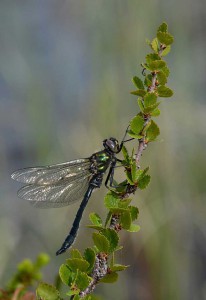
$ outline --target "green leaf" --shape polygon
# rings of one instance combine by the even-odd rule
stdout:
[[[80,289],[77,289],[77,287],[75,287],[73,288],[66,293],[66,295],[72,297],[70,296],[74,296],[75,297],[71,299],[76,300],[80,300],[80,296],[79,295]]]
[[[122,153],[125,161],[128,162],[130,161],[129,154],[127,148],[123,145],[122,149]]]
[[[136,116],[131,120],[130,125],[131,131],[135,133],[136,134],[140,134],[140,133],[143,128],[144,124],[144,120],[142,116],[138,115]]]
[[[159,86],[157,89],[157,90],[159,97],[165,97],[163,98],[170,97],[173,95],[173,91],[169,88],[165,86]]]
[[[134,182],[136,182],[140,180],[140,179],[144,177],[144,175],[148,172],[149,168],[149,167],[145,168],[144,170],[140,169],[137,169],[134,177]]]
[[[133,78],[133,82],[138,89],[143,90],[144,90],[144,85],[142,81],[139,77],[135,76]]]
[[[159,51],[159,47],[158,40],[157,38],[154,38],[151,43],[150,45],[153,51],[157,53]]]
[[[157,108],[153,110],[150,114],[151,116],[156,117],[160,115],[160,110]]]
[[[80,299],[87,300],[101,300],[103,299],[95,295],[86,295],[86,297]],[[74,300],[75,300],[75,299],[74,298]]]
[[[94,213],[90,213],[89,217],[91,222],[92,222],[93,225],[96,225],[102,227],[102,220],[100,216],[98,214]]]
[[[166,56],[171,50],[171,46],[169,45],[167,46],[166,47],[163,51],[162,50],[161,56]]]
[[[61,279],[64,284],[70,286],[72,282],[74,279],[74,273],[72,273],[72,272],[67,265],[63,264],[62,264],[59,269],[59,275]]]
[[[145,114],[150,114],[158,107],[161,102],[158,102],[145,108],[144,111]]]
[[[113,194],[115,193],[110,192],[105,196],[104,201],[105,205],[108,209],[115,208],[127,208],[131,201],[132,200],[128,198],[123,200],[120,200],[118,195]]]
[[[130,92],[130,94],[139,96],[144,97],[144,96],[146,93],[146,91],[142,89],[138,89],[138,90]]]
[[[144,104],[145,108],[155,104],[157,100],[157,97],[155,93],[147,93],[144,98]]]
[[[122,271],[129,267],[130,266],[118,264],[115,264],[110,268],[112,272],[115,272]]]
[[[70,251],[70,255],[72,259],[74,258],[83,259],[83,257],[79,250],[77,249],[71,249]]]
[[[81,272],[87,271],[88,267],[89,267],[89,263],[86,260],[77,258],[71,258],[73,259],[68,259],[66,260],[66,264],[67,264],[71,271],[76,272],[78,270],[83,271]]]
[[[120,201],[117,195],[114,194],[110,192],[108,193],[107,194],[104,199],[104,203],[106,207],[106,208],[110,209],[111,208],[115,208],[113,207],[118,208],[119,206],[119,201]]]
[[[161,60],[156,60],[154,61],[153,61],[149,64],[148,65],[149,70],[153,71],[157,71],[163,69],[166,65],[165,61]]]
[[[112,213],[109,209],[109,211],[106,218],[104,227],[106,227],[109,223],[111,221],[112,215]]]
[[[132,175],[130,171],[127,171],[125,172],[127,180],[131,186],[132,185],[134,184],[134,183],[132,179]]]
[[[136,179],[136,174],[138,170],[136,164],[135,160],[132,164],[131,169],[131,170],[132,183],[134,183]]]
[[[167,23],[163,22],[159,27],[157,31],[158,32],[165,32],[165,34],[168,30],[168,26]]]
[[[56,288],[54,286],[44,283],[40,283],[38,286],[36,291],[37,299],[50,300],[58,300],[60,299],[60,295]]]
[[[135,165],[134,167],[135,163],[135,161],[132,166],[132,182],[131,180],[132,184],[132,185],[137,182],[138,175],[140,171],[143,171],[141,170],[135,169]]]
[[[128,131],[128,135],[135,139],[140,139],[144,136],[142,135],[137,134],[130,130]]]
[[[120,217],[120,222],[122,226],[122,228],[126,229],[126,230],[130,228],[132,220],[131,215],[129,210],[124,212],[123,212]]]
[[[161,60],[160,56],[158,54],[154,53],[149,53],[151,54],[147,54],[146,58],[146,62],[147,64],[151,64],[153,61],[157,61]]]
[[[75,295],[73,299],[74,300],[80,300],[81,299],[79,295]],[[69,294],[70,293],[66,294],[69,296],[73,296],[74,294],[75,293]],[[79,291],[76,292],[79,293]]]
[[[141,111],[142,113],[144,111],[144,107],[142,99],[139,98],[137,101],[138,104]]]
[[[130,228],[126,231],[133,232],[138,232],[140,230],[140,226],[135,224],[131,224]]]
[[[149,127],[147,130],[146,135],[146,141],[147,143],[155,140],[160,133],[160,131],[158,126],[152,119]]]
[[[115,253],[117,251],[119,251],[123,249],[123,246],[119,246],[115,249]]]
[[[119,203],[119,207],[122,208],[128,208],[129,204],[131,203],[132,199],[128,198],[124,198],[126,199],[121,199]]]
[[[112,214],[119,214],[123,212],[127,211],[127,209],[118,207],[119,208],[111,208],[110,210]]]
[[[131,199],[120,200],[118,196],[110,192],[105,196],[104,202],[106,207],[107,208],[113,213],[120,213],[126,210],[126,208],[129,204],[131,201]]]
[[[119,239],[118,235],[115,230],[108,228],[106,229],[104,229],[101,233],[106,237],[109,242],[109,251],[110,253],[114,251],[118,245]]]
[[[89,264],[88,272],[92,270],[95,262],[95,253],[93,249],[91,248],[86,248],[86,250],[84,252],[84,257]]]
[[[103,228],[103,226],[91,225],[87,225],[86,227],[92,229],[96,229],[94,230],[101,231]]]
[[[77,277],[76,275],[75,285],[81,290],[82,290],[86,289],[91,281],[91,278],[85,273],[78,270]]]
[[[163,68],[162,69],[162,70],[166,76],[167,78],[169,76],[170,72],[169,68],[166,66]]]
[[[159,71],[157,74],[157,78],[159,85],[165,85],[167,82],[167,77],[163,71]]]
[[[113,272],[106,274],[100,281],[100,282],[107,283],[113,283],[117,281],[118,279],[118,273],[114,272]]]
[[[138,218],[139,212],[138,208],[134,206],[130,206],[129,208],[131,216],[132,221],[136,220]]]
[[[83,300],[81,299],[86,300],[101,300],[103,299],[95,295],[86,295],[86,297],[80,299]]]
[[[144,84],[148,87],[152,85],[152,76],[153,75],[149,74],[145,77]]]
[[[174,39],[172,35],[168,33],[164,32],[159,32],[161,31],[157,32],[157,37],[160,43],[164,44],[165,45],[171,45],[174,41]]]
[[[99,252],[103,252],[108,253],[109,251],[110,244],[109,243],[108,239],[106,237],[99,233],[94,232],[92,237],[93,239],[93,241],[96,247],[98,248]]]
[[[142,190],[143,189],[145,189],[148,185],[150,181],[151,177],[150,175],[145,175],[138,183],[138,188]]]

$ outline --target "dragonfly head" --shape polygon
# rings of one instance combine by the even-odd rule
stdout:
[[[106,139],[103,141],[103,145],[105,149],[112,153],[118,153],[120,151],[120,147],[118,142],[117,139],[110,137],[112,138]]]

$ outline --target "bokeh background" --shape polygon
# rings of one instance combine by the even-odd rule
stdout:
[[[121,139],[130,119],[134,116],[137,108],[135,97],[128,93],[134,89],[131,79],[133,75],[141,75],[140,65],[149,49],[145,42],[146,38],[153,38],[159,25],[165,20],[169,25],[169,30],[175,37],[175,43],[167,59],[171,72],[169,85],[175,92],[173,99],[165,99],[161,105],[162,113],[157,121],[161,129],[161,141],[151,144],[145,152],[141,162],[142,167],[150,166],[152,180],[148,189],[135,195],[134,202],[140,208],[140,216],[138,221],[142,230],[136,234],[120,234],[124,248],[120,253],[118,259],[120,263],[131,265],[129,269],[121,274],[118,283],[111,285],[100,285],[96,291],[103,299],[156,300],[201,300],[206,298],[206,203],[205,199],[206,157],[205,153],[206,111],[205,101],[206,71],[206,0],[177,0],[169,1],[161,0],[99,1],[61,0],[20,0],[16,1],[0,0],[0,178],[1,182],[0,195],[0,284],[2,288],[16,268],[16,264],[26,257],[34,259],[39,252],[47,252],[51,257],[51,264],[45,269],[44,280],[51,284],[66,256],[55,257],[55,252],[61,244],[68,231],[79,203],[67,208],[44,210],[36,209],[16,197],[16,192],[20,185],[10,179],[10,174],[16,169],[30,166],[52,164],[87,156],[101,148],[102,139],[112,136]],[[95,210],[104,218],[103,197],[106,192],[104,187],[93,195],[87,208],[76,245],[82,250],[91,245],[90,231],[84,227],[88,222],[88,213]]]

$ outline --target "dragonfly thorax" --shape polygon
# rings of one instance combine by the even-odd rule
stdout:
[[[110,153],[119,153],[120,149],[119,143],[118,143],[117,139],[116,139],[112,137],[108,139],[106,139],[103,141],[103,145],[106,151],[108,151]]]

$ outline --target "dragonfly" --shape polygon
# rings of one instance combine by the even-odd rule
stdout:
[[[55,208],[69,205],[77,201],[82,197],[83,198],[74,220],[70,231],[60,249],[55,253],[58,255],[64,253],[67,249],[71,247],[75,240],[78,232],[83,213],[90,198],[93,191],[101,186],[103,181],[103,177],[106,171],[109,170],[105,182],[105,186],[109,188],[108,183],[111,188],[113,182],[114,170],[117,162],[123,162],[115,156],[121,152],[124,143],[127,132],[127,130],[120,145],[117,139],[112,137],[104,140],[103,145],[104,149],[89,156],[91,157],[73,160],[63,163],[42,167],[33,167],[21,169],[14,172],[11,176],[12,179],[26,184],[17,193],[19,197],[28,201],[35,207],[44,208]]]

